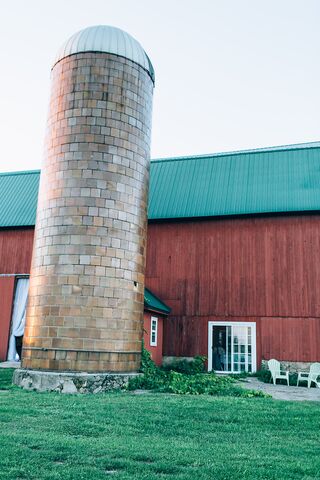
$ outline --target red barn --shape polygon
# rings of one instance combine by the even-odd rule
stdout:
[[[152,317],[158,318],[169,314],[163,325],[163,353],[167,361],[172,357],[192,357],[199,354],[208,356],[208,369],[229,372],[252,371],[260,367],[262,361],[275,357],[295,369],[301,363],[320,361],[320,143],[306,144],[195,157],[158,160],[151,163],[151,174],[146,285],[152,290],[156,305],[149,310],[146,304],[146,344],[150,346],[157,331],[157,349],[161,343],[162,328],[159,321],[152,323]],[[0,174],[0,326],[0,359],[7,355],[10,324],[12,320],[13,291],[16,278],[22,278],[29,272],[36,205],[39,172],[22,172],[18,174]],[[154,358],[159,364],[162,353],[153,349]],[[158,301],[164,305],[164,310],[159,309]]]

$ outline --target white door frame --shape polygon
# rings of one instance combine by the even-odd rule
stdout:
[[[219,321],[209,321],[208,324],[208,372],[212,371],[212,352],[213,344],[212,346],[213,334],[213,326],[247,326],[252,328],[251,332],[252,350],[251,354],[252,356],[252,372],[256,372],[256,322]],[[240,373],[238,372],[227,372],[230,373]]]

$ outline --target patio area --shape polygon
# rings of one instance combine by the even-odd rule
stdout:
[[[275,399],[279,400],[296,401],[320,401],[320,388],[311,388],[309,389],[305,386],[289,386],[278,383],[275,385],[272,383],[265,383],[254,377],[251,377],[240,383],[243,388],[258,390],[266,393],[271,395]]]

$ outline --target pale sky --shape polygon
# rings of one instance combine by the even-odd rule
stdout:
[[[1,64],[0,87],[0,130],[1,140],[0,171],[27,170],[41,168],[47,110],[50,87],[50,69],[56,53],[62,43],[75,32],[90,25],[105,24],[121,28],[136,38],[142,45],[152,61],[156,75],[153,116],[152,158],[192,155],[320,140],[320,69],[319,65],[320,29],[320,0],[53,0],[0,0],[0,58]]]

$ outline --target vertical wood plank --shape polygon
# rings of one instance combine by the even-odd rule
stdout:
[[[5,361],[6,359],[10,329],[13,299],[15,278],[13,277],[0,277],[0,361]]]

